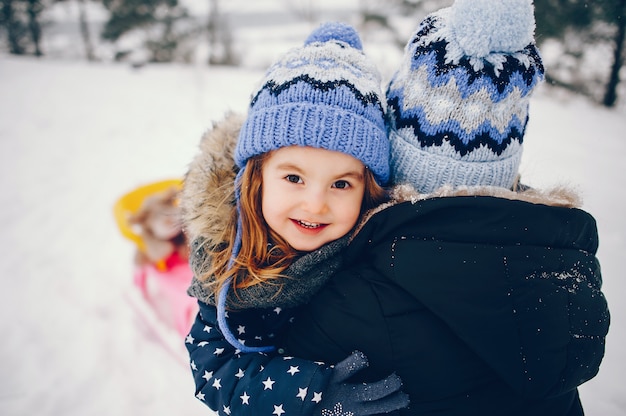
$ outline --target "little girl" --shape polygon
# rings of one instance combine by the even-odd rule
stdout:
[[[385,201],[386,193],[382,187],[389,178],[389,149],[381,100],[380,78],[373,64],[365,58],[358,35],[350,26],[334,23],[323,25],[311,34],[302,47],[291,50],[269,69],[243,123],[232,115],[203,138],[200,153],[192,163],[185,179],[182,201],[186,231],[192,243],[191,263],[196,277],[189,292],[199,299],[200,312],[186,341],[196,386],[196,397],[221,415],[241,415],[384,414],[406,406],[408,402],[395,373],[381,380],[354,385],[345,381],[368,364],[364,355],[356,351],[335,366],[283,356],[269,345],[288,328],[297,306],[305,303],[341,264],[340,252],[363,212]]]

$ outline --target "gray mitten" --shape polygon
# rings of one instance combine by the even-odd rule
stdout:
[[[369,365],[366,357],[361,351],[356,351],[334,366],[334,372],[318,407],[319,411],[318,415],[325,416],[361,416],[383,414],[407,407],[409,403],[409,397],[401,391],[402,383],[400,377],[394,373],[379,381],[368,383],[345,383],[348,379]]]

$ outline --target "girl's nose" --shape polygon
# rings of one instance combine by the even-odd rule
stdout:
[[[328,209],[327,198],[325,191],[312,189],[307,192],[303,201],[303,208],[309,213],[318,215],[326,213]]]

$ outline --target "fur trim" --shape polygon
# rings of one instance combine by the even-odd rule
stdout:
[[[488,196],[506,199],[523,201],[535,204],[541,204],[550,206],[570,208],[580,208],[582,205],[582,199],[574,190],[564,186],[557,186],[543,191],[523,186],[519,186],[520,190],[510,190],[500,187],[484,186],[466,187],[468,186],[455,187],[445,185],[439,188],[432,193],[428,194],[421,194],[410,185],[405,184],[395,186],[390,192],[390,201],[372,209],[367,212],[362,219],[352,235],[354,238],[372,216],[391,206],[405,202],[410,202],[415,203],[421,200],[433,198],[437,198],[461,196]]]
[[[506,199],[523,201],[535,204],[541,204],[550,206],[572,208],[578,208],[582,206],[582,201],[579,195],[573,190],[564,186],[558,186],[544,190],[540,190],[523,186],[517,191],[499,187],[483,186],[468,187],[464,186],[454,188],[454,187],[447,185],[441,187],[429,194],[420,194],[411,187],[407,185],[399,185],[392,190],[392,200],[396,202],[417,201],[432,198],[463,196],[488,196]]]
[[[234,162],[233,155],[239,132],[244,119],[242,115],[228,113],[221,122],[214,123],[212,129],[204,134],[199,145],[199,152],[192,161],[185,176],[181,199],[182,218],[186,235],[191,242],[201,237],[209,246],[221,243],[220,238],[233,211],[235,205],[234,188],[234,181],[238,170]]]

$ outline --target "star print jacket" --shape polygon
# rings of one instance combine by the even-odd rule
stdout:
[[[286,356],[279,351],[271,353],[242,353],[231,345],[219,329],[214,296],[195,278],[188,292],[199,300],[199,312],[186,341],[192,371],[196,386],[196,397],[220,415],[254,416],[277,415],[312,415],[320,402],[333,371],[330,365]],[[232,154],[242,119],[235,115],[229,115],[206,134],[200,142],[200,152],[192,162],[185,178],[181,200],[184,228],[191,242],[190,263],[196,275],[210,265],[210,247],[220,244],[219,236],[234,208],[234,180],[236,172]],[[290,325],[296,307],[306,302],[341,265],[340,251],[347,245],[347,237],[336,241],[298,259],[286,272],[289,277],[284,284],[258,285],[234,295],[230,293],[227,300],[227,322],[231,333],[246,346],[271,346]]]
[[[518,193],[494,189],[468,189],[455,191],[444,189],[428,197],[410,196],[395,198],[406,201],[382,209],[370,217],[345,250],[344,265],[300,311],[281,346],[295,356],[332,362],[357,347],[369,357],[370,367],[362,376],[364,381],[395,370],[404,382],[404,391],[410,395],[410,407],[397,413],[401,415],[562,416],[584,415],[576,387],[595,376],[602,361],[609,324],[609,312],[601,287],[600,267],[596,256],[598,238],[595,220],[588,213],[572,207],[576,202],[565,192],[540,193],[532,190]]]

